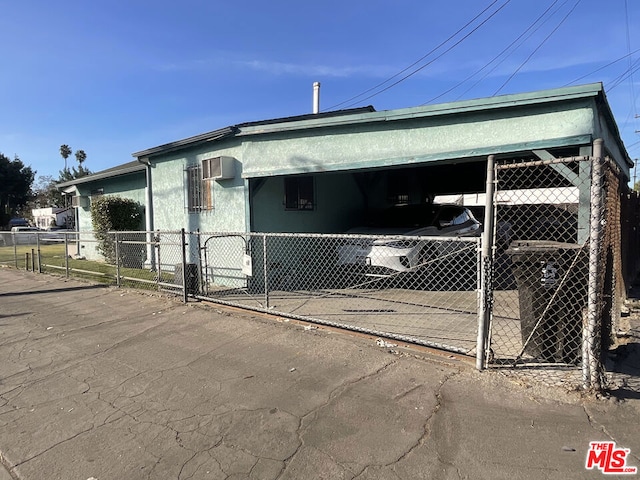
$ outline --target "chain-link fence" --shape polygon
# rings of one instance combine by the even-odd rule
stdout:
[[[478,313],[479,257],[480,237],[447,237],[232,233],[180,232],[110,232],[106,234],[91,232],[67,233],[45,240],[45,232],[14,236],[4,253],[0,250],[0,260],[17,267],[42,272],[89,278],[115,285],[151,289],[204,299],[282,315],[472,355],[476,345]]]
[[[537,371],[597,389],[602,383],[602,354],[615,345],[617,324],[626,288],[638,269],[640,202],[621,182],[621,173],[613,162],[599,157],[573,157],[538,161],[490,161],[489,217],[491,228],[483,244],[479,228],[466,237],[455,235],[456,219],[439,226],[438,236],[325,235],[313,234],[166,232],[1,232],[0,237],[0,264],[34,271],[84,277],[119,286],[144,288],[221,303],[477,356],[478,368],[503,367]]]
[[[495,191],[494,254],[492,258],[492,311],[488,343],[490,349],[487,358],[489,365],[530,366],[543,367],[561,374],[581,378],[583,386],[599,388],[602,382],[602,356],[615,342],[614,332],[624,294],[621,224],[621,198],[623,194],[620,171],[612,161],[589,157],[573,157],[541,161],[521,161],[495,162]]]
[[[198,234],[188,243],[200,245],[202,262],[199,267],[202,296],[212,300],[325,324],[470,354],[475,347],[476,341],[479,238],[339,235],[269,234]],[[194,248],[189,251],[194,259]]]

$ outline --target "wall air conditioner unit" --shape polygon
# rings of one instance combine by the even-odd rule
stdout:
[[[71,197],[72,203],[72,207],[79,208],[79,207],[86,208],[89,206],[89,197],[76,195]]]
[[[203,179],[212,179],[217,180],[230,179],[235,177],[235,158],[227,156],[216,157],[202,160],[202,173]]]

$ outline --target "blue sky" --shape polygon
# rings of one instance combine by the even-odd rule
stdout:
[[[116,0],[0,1],[2,41],[0,45],[0,152],[12,158],[15,154],[40,175],[57,175],[65,164],[58,150],[63,143],[87,153],[86,167],[95,172],[133,160],[131,153],[238,123],[311,113],[313,81],[321,81],[321,110],[371,105],[381,110],[561,87],[568,84],[602,82],[631,158],[640,157],[640,101],[640,71],[633,72],[640,64],[640,2],[634,0],[471,0],[430,1],[420,0],[323,0],[312,2],[289,0],[222,2],[199,0]]]

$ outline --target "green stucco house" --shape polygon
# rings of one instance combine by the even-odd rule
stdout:
[[[365,210],[399,202],[420,203],[436,195],[481,192],[485,190],[486,158],[491,154],[506,158],[547,158],[553,156],[591,155],[594,138],[604,139],[605,154],[615,160],[628,180],[632,163],[622,143],[602,85],[597,83],[572,87],[379,112],[371,107],[243,123],[140,151],[132,154],[147,170],[146,212],[148,229],[220,232],[294,232],[339,233],[358,223]]]
[[[80,179],[60,184],[59,188],[73,196],[79,231],[92,230],[89,206],[94,195],[116,195],[133,199],[145,207],[145,230],[220,232],[271,232],[340,233],[359,223],[368,210],[399,203],[421,203],[440,195],[480,193],[485,191],[487,157],[544,159],[556,156],[591,155],[595,138],[603,139],[605,154],[615,160],[627,181],[632,163],[621,140],[602,85],[594,84],[379,112],[369,107],[251,122],[227,127],[133,153],[136,160]],[[589,172],[576,172],[579,177]]]
[[[137,161],[133,161],[70,181],[57,184],[57,188],[72,199],[68,202],[73,205],[76,229],[81,232],[89,232],[93,230],[90,209],[91,201],[99,196],[106,195],[116,196],[133,200],[139,204],[143,210],[146,210],[146,167]],[[97,259],[102,258],[96,250],[96,244],[93,240],[81,241],[87,237],[81,235],[78,243],[69,247],[73,249],[72,254],[90,259]],[[142,230],[145,225],[140,225]]]

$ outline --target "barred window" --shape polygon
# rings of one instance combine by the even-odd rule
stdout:
[[[410,180],[407,171],[403,170],[397,170],[393,171],[390,171],[387,178],[387,201],[392,205],[400,205],[409,203]]]
[[[201,165],[197,165],[186,168],[187,186],[187,197],[188,203],[187,208],[190,213],[213,210],[212,180],[203,178]]]
[[[285,183],[285,208],[288,210],[314,210],[314,188],[313,177],[309,176],[304,176],[302,177],[288,177],[284,179]]]

